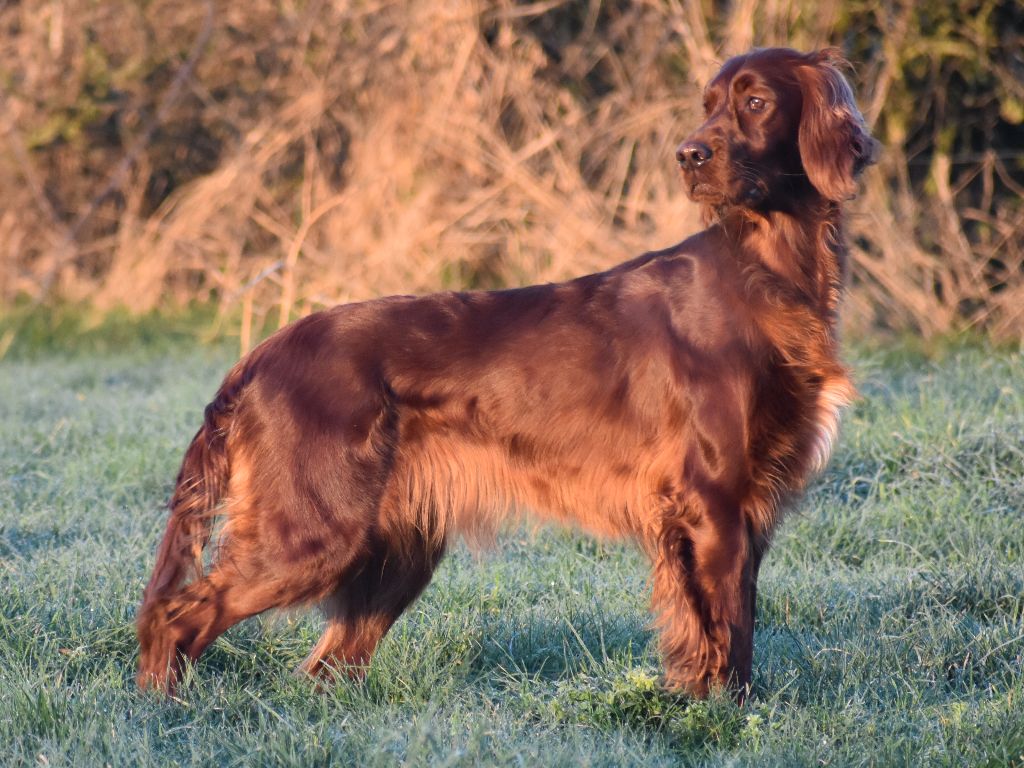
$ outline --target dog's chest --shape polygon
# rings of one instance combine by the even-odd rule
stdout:
[[[812,427],[810,441],[810,469],[812,473],[820,472],[827,464],[837,441],[842,411],[852,402],[854,391],[849,380],[845,376],[826,379],[817,395],[811,417]]]
[[[772,496],[801,490],[810,478],[826,466],[837,442],[842,412],[853,400],[855,389],[840,367],[825,375],[788,366],[781,366],[770,371],[761,386],[762,391],[756,406],[752,409],[753,439],[750,445],[750,456],[753,463],[753,476],[758,479],[757,486],[770,486]]]

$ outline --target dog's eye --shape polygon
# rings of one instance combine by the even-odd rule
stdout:
[[[764,99],[757,97],[749,97],[747,104],[748,109],[753,112],[763,112],[767,104]]]

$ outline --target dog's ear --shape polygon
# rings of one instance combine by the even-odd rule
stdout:
[[[855,195],[857,179],[864,168],[876,161],[879,144],[870,134],[855,101],[851,88],[839,68],[844,62],[836,49],[826,49],[810,56],[806,65],[798,69],[803,102],[798,139],[801,160],[810,183],[826,198],[835,202],[850,199]]]

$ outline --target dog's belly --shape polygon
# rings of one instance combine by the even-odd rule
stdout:
[[[577,450],[526,458],[499,442],[469,442],[441,434],[412,446],[403,445],[399,449],[386,503],[382,507],[382,526],[391,527],[414,521],[416,528],[430,540],[438,544],[454,534],[486,546],[506,523],[524,517],[576,527],[601,538],[634,537],[642,541],[654,540],[647,535],[658,522],[659,492],[671,470],[671,463],[654,450],[638,448],[631,461],[624,460],[621,449],[602,452],[587,450],[587,445],[576,445]]]

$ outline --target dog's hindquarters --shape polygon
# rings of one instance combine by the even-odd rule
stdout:
[[[446,531],[426,531],[403,510],[411,501],[392,488],[397,440],[397,412],[393,398],[358,350],[341,338],[346,317],[325,313],[305,319],[269,339],[227,375],[183,461],[153,573],[137,621],[141,652],[139,686],[173,689],[183,659],[196,659],[217,636],[241,620],[273,608],[323,601],[328,627],[302,668],[316,674],[340,666],[358,675],[386,630],[427,584],[446,546]],[[203,568],[204,551],[216,521],[221,520],[216,545]],[[382,518],[399,524],[400,530],[380,531]]]
[[[185,454],[170,506],[169,520],[136,621],[141,652],[138,685],[173,690],[183,659],[196,659],[216,637],[240,620],[272,608],[318,600],[331,593],[363,553],[367,527],[375,500],[372,486],[350,495],[357,508],[338,509],[343,501],[327,491],[338,483],[336,475],[323,478],[320,465],[307,466],[300,460],[283,460],[306,438],[293,416],[260,393],[259,380],[267,378],[263,347],[235,366],[225,379],[213,401],[206,408],[204,422]],[[326,537],[307,533],[316,522],[335,522],[343,518],[342,535],[334,536],[332,552],[312,546]],[[216,547],[204,570],[203,555],[218,517],[223,520]],[[280,341],[268,345],[280,350]]]

